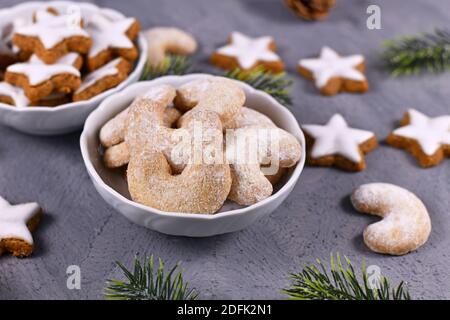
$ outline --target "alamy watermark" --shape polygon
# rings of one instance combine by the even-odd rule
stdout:
[[[69,265],[66,270],[67,279],[66,281],[66,285],[69,290],[80,290],[81,288],[81,270],[79,266],[77,265]]]
[[[378,30],[382,28],[381,23],[381,10],[380,6],[372,4],[367,7],[366,12],[369,15],[366,21],[366,25],[369,30]]]
[[[375,265],[371,265],[366,268],[366,270],[368,277],[368,285],[370,289],[375,290],[380,289],[383,277],[382,276],[381,269],[379,266]]]
[[[272,175],[278,172],[280,159],[283,155],[280,145],[282,138],[279,128],[263,128],[251,127],[236,129],[227,129],[224,134],[221,130],[214,128],[205,128],[201,121],[195,121],[189,126],[189,130],[185,128],[175,129],[170,137],[170,143],[172,146],[170,157],[172,162],[177,165],[198,165],[202,164],[209,165],[228,163],[234,165],[256,165],[261,166],[261,171],[266,175]]]

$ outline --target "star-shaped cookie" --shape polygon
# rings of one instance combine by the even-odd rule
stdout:
[[[424,167],[429,167],[437,165],[446,157],[450,157],[450,115],[431,118],[416,110],[410,109],[405,114],[403,118],[400,122],[401,127],[395,130],[388,136],[387,141],[392,146],[405,149],[413,155],[418,160],[420,165]]]
[[[335,166],[347,171],[362,171],[366,166],[364,155],[373,150],[377,145],[377,140],[374,133],[369,131],[350,128],[341,114],[334,114],[326,125],[316,125],[310,124],[301,126],[305,132],[308,149],[308,164],[318,166]]]
[[[365,65],[364,64],[364,57],[360,55],[341,56],[331,48],[327,47],[323,47],[319,58],[305,59],[301,59],[298,63],[298,69],[299,73],[308,79],[314,80],[316,87],[325,95],[334,95],[340,92],[364,92],[368,90],[368,82],[364,74]]]
[[[253,38],[247,36],[239,32],[234,32],[230,35],[228,44],[216,50],[211,57],[211,63],[216,66],[228,70],[238,68],[244,70],[251,70],[259,66],[263,66],[265,68],[274,72],[279,72],[284,70],[284,64],[278,55],[275,53],[276,45],[272,37],[268,36]]]
[[[19,87],[13,86],[6,82],[0,82],[0,102],[4,103],[18,107],[24,107],[28,106],[30,102],[29,100],[25,95],[23,89]]]
[[[12,43],[20,50],[26,52],[31,52],[35,54],[47,64],[51,64],[63,56],[70,52],[77,52],[83,54],[87,53],[91,45],[91,40],[89,34],[80,25],[71,23],[70,15],[56,15],[43,11],[36,12],[35,20],[31,23],[20,24],[14,28],[14,32],[12,38]]]
[[[11,205],[4,199],[0,196],[0,255],[7,251],[18,257],[28,256],[32,253],[34,244],[31,233],[37,226],[43,212],[37,203],[30,203],[15,205]]]
[[[137,36],[140,29],[139,23],[133,18],[125,18],[120,20],[114,21],[108,19],[102,15],[98,14],[95,14],[90,17],[87,29],[92,39],[92,45],[88,54],[88,66],[91,71],[97,69],[111,60],[115,57],[120,56],[128,60],[136,60],[138,56],[138,51],[133,42],[133,41]]]

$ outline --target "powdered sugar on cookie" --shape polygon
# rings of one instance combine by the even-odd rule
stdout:
[[[414,250],[421,246],[426,242],[431,231],[431,222],[427,209],[419,198],[409,191],[395,185],[384,183],[370,183],[358,187],[352,194],[351,201],[356,210],[363,212],[379,216],[384,219],[367,227],[364,232],[364,240],[368,247],[375,252],[384,253],[395,255],[402,255]]]

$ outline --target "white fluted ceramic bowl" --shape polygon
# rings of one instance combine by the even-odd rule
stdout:
[[[80,140],[81,153],[89,175],[95,187],[105,201],[133,222],[146,227],[166,234],[196,237],[204,237],[237,231],[246,228],[258,219],[271,213],[281,204],[293,189],[303,169],[305,161],[305,141],[304,136],[295,118],[289,110],[281,105],[269,95],[261,91],[256,90],[244,83],[236,81],[243,89],[246,95],[246,106],[254,109],[268,116],[279,126],[297,137],[302,147],[302,156],[299,162],[285,177],[279,184],[272,196],[251,206],[243,207],[227,201],[219,212],[213,215],[207,215],[165,212],[131,201],[126,182],[122,174],[106,168],[99,153],[100,142],[98,136],[100,128],[110,119],[130,104],[135,97],[147,91],[150,87],[162,84],[167,84],[178,87],[188,82],[207,76],[203,74],[193,74],[184,76],[165,76],[152,81],[136,83],[104,100],[100,105],[87,119]]]
[[[138,81],[143,71],[147,56],[147,45],[141,33],[137,40],[140,56],[136,64],[133,71],[128,78],[116,87],[102,93],[86,101],[74,102],[55,107],[29,107],[19,108],[2,103],[0,103],[0,124],[11,127],[15,129],[29,134],[40,135],[57,135],[72,132],[82,128],[87,117],[105,98]],[[119,19],[124,17],[123,14],[113,9],[103,8],[87,3],[64,1],[52,1],[50,2],[28,2],[9,8],[0,10],[0,27],[8,24],[14,19],[18,17],[28,17],[31,19],[33,12],[42,7],[53,7],[62,12],[70,6],[78,6],[81,10],[82,15],[89,15],[92,13],[99,12],[113,19]]]

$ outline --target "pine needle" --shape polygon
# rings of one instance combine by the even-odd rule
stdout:
[[[145,259],[143,264],[136,257],[134,260],[134,265],[131,271],[126,268],[122,263],[116,262],[124,274],[126,281],[114,279],[107,280],[107,285],[105,289],[105,298],[109,300],[195,300],[198,295],[194,289],[190,289],[188,284],[183,278],[181,272],[176,272],[179,267],[178,263],[167,272],[163,262],[160,258],[157,270],[155,265],[153,255]]]
[[[391,73],[394,76],[418,74],[426,71],[432,73],[443,72],[450,68],[450,32],[442,29],[435,29],[433,32],[420,34],[415,36],[408,36],[384,42],[384,50],[382,57]]]
[[[164,60],[161,66],[156,67],[152,67],[147,63],[144,68],[144,70],[141,76],[141,81],[147,80],[151,80],[162,76],[171,75],[183,75],[188,73],[192,65],[190,58],[186,56],[176,55],[167,55]]]
[[[410,300],[411,298],[406,286],[405,282],[402,281],[397,287],[391,289],[390,281],[385,277],[380,276],[378,284],[374,289],[369,284],[369,279],[364,262],[361,267],[361,272],[362,276],[359,279],[351,262],[346,256],[343,264],[339,254],[330,254],[330,271],[328,271],[322,262],[318,259],[316,264],[307,265],[300,273],[291,274],[290,278],[292,282],[290,287],[281,291],[292,299],[297,300]]]
[[[238,69],[225,72],[223,76],[245,82],[246,83],[258,90],[262,90],[270,95],[283,105],[288,106],[292,106],[292,100],[289,94],[289,90],[293,82],[290,78],[289,80],[285,72],[273,73],[264,69],[263,67],[259,67],[253,70],[249,71]]]

